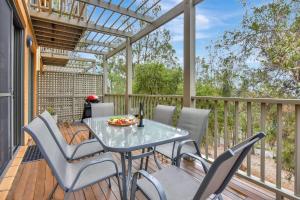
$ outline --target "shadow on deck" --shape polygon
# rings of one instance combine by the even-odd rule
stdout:
[[[22,159],[27,147],[25,146],[20,148],[10,166],[6,172],[0,184],[0,200],[4,199],[29,200],[33,199],[38,200],[46,199],[48,195],[56,183],[56,179],[52,175],[51,171],[44,160],[35,161],[27,163],[22,163]],[[223,193],[223,198],[228,200],[249,199],[275,199],[275,195],[253,184],[235,177]],[[71,199],[80,200],[102,200],[106,199],[115,200],[119,200],[120,198],[116,180],[114,180],[110,189],[107,183],[103,181],[76,192],[71,195]],[[194,177],[198,178],[204,175],[200,165],[191,161],[183,161],[181,167],[194,176]],[[60,127],[67,141],[70,141],[72,132],[85,127],[83,125],[79,124],[69,126],[68,124],[62,124]],[[154,162],[153,158],[149,158],[149,164],[148,171],[151,172],[158,170]],[[58,188],[54,195],[54,199],[63,199],[64,193],[62,189]],[[76,138],[76,143],[87,138],[88,133],[84,133]],[[133,171],[138,170],[140,161],[136,159],[133,163]],[[163,165],[170,165],[169,161],[161,156],[159,158]],[[118,154],[113,154],[116,161],[120,162],[120,158]],[[141,193],[137,193],[137,199],[145,199]]]

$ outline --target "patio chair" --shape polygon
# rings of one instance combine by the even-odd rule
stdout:
[[[200,156],[201,156],[199,148],[200,143],[202,138],[206,132],[206,131],[208,124],[208,119],[210,110],[204,109],[197,109],[193,108],[183,107],[181,112],[177,126],[177,127],[188,131],[191,135],[191,140],[186,140],[182,148],[182,151],[185,152],[194,153]],[[162,145],[160,145],[155,147],[155,152],[157,152],[171,159],[171,160],[174,165],[176,158],[176,153],[178,148],[179,142],[173,142],[175,143],[170,143]]]
[[[57,181],[56,185],[51,192],[48,197],[48,199],[51,199],[58,185],[65,191],[65,198],[63,199],[68,199],[70,193],[81,189],[100,181],[105,180],[112,177],[116,177],[118,182],[119,189],[121,194],[119,175],[118,167],[116,163],[113,159],[111,153],[104,153],[99,156],[86,159],[71,163],[66,160],[59,147],[52,136],[49,130],[43,121],[39,118],[35,118],[31,123],[23,127],[24,131],[30,134],[33,139],[37,145],[50,168]]]
[[[173,116],[176,110],[176,108],[175,106],[157,105],[154,110],[153,120],[167,125],[172,125],[173,123]],[[148,149],[148,152],[153,152],[154,158],[155,161],[158,168],[161,169],[161,166],[157,159],[153,149]],[[146,159],[145,170],[147,170],[149,159],[149,155]],[[140,167],[141,170],[143,166],[143,158],[141,158]],[[142,153],[143,154],[145,150],[143,148]]]
[[[92,118],[103,117],[110,116],[114,115],[114,104],[112,103],[91,103],[91,114]]]
[[[177,157],[177,166],[172,165],[156,172],[151,175],[147,172],[142,170],[135,173],[132,180],[131,195],[131,200],[135,200],[135,195],[137,188],[140,189],[145,196],[152,200],[183,200],[181,199],[190,200],[203,200],[207,199],[213,195],[213,199],[222,199],[222,193],[231,179],[239,168],[242,162],[255,143],[265,136],[263,132],[249,138],[243,142],[229,149],[222,154],[214,161],[203,179],[196,179],[185,171],[180,168],[181,156],[189,156],[207,166],[203,158],[190,153],[182,153],[178,152]],[[144,178],[138,180],[138,175],[142,175]]]
[[[54,139],[65,158],[70,161],[80,159],[84,157],[93,155],[97,153],[103,152],[104,150],[101,144],[95,139],[89,139],[82,142],[78,144],[72,144],[73,140],[74,140],[76,135],[83,131],[88,131],[86,130],[78,130],[73,136],[69,144],[67,143],[59,129],[55,121],[48,111],[44,111],[43,113],[38,116],[42,121],[46,125],[50,132],[50,134]]]
[[[175,106],[157,105],[154,110],[153,120],[155,121],[169,125],[172,125],[173,123],[173,116],[175,112],[176,108]]]

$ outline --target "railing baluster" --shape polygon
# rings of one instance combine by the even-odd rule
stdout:
[[[227,150],[228,146],[229,148],[228,141],[228,126],[227,128],[228,124],[228,101],[224,101],[224,151]]]
[[[239,125],[239,102],[237,101],[235,101],[234,119],[234,125],[235,123],[234,128],[233,143],[233,145],[236,145],[238,141]]]
[[[247,102],[247,137],[251,137],[252,133],[252,106],[251,102]],[[252,152],[250,151],[247,156],[247,175],[250,176],[251,174],[251,154]]]
[[[216,159],[218,154],[217,155],[218,145],[218,136],[219,138],[218,133],[218,111],[217,107],[218,105],[218,101],[215,101],[214,106],[214,159]]]
[[[282,161],[282,131],[283,127],[282,116],[282,104],[277,104],[277,136],[276,141],[277,139],[276,157],[277,162],[276,163],[276,187],[279,189],[281,189],[281,179]],[[276,195],[276,199],[281,199],[282,197],[281,195],[277,193]]]
[[[262,182],[265,182],[265,139],[264,137],[261,141],[261,148],[260,165],[260,178]],[[261,103],[261,108],[260,125],[260,130],[265,133],[266,129],[266,103]]]
[[[296,105],[295,108],[296,116],[295,116],[296,118],[295,123],[296,121],[295,144],[295,180],[295,192],[294,192],[296,196],[300,197],[300,105]]]
[[[207,129],[207,132],[205,136],[205,156],[207,160],[208,158],[208,153],[209,139],[209,129]],[[196,106],[197,101],[196,103],[196,99],[194,102]]]

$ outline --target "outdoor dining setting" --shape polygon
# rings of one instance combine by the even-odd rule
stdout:
[[[300,200],[300,10],[299,0],[129,0],[0,0],[0,200],[174,200]]]
[[[264,137],[265,133],[259,133],[229,149],[219,156],[211,165],[202,158],[198,145],[205,134],[210,110],[190,108],[182,108],[176,127],[172,126],[175,107],[171,106],[159,105],[155,108],[153,120],[144,119],[143,103],[140,103],[139,113],[134,116],[113,116],[114,112],[113,103],[92,103],[91,108],[91,118],[83,119],[84,123],[91,133],[92,137],[76,145],[66,143],[53,117],[46,111],[23,128],[29,134],[37,145],[56,179],[57,183],[49,195],[48,199],[52,199],[54,193],[58,186],[65,192],[64,199],[68,199],[70,193],[76,191],[100,181],[108,180],[109,187],[111,187],[111,178],[116,177],[121,199],[135,199],[136,190],[140,190],[146,198],[163,200],[172,199],[206,199],[210,197],[214,199],[222,199],[222,193],[255,143]],[[202,180],[196,179],[180,168],[181,159],[190,159],[201,164],[205,175]],[[171,165],[162,168],[155,154],[162,154],[171,160]],[[153,156],[158,170],[151,174],[147,172],[149,156]],[[136,172],[132,172],[132,160],[140,160],[140,169]],[[117,164],[111,153],[119,153],[121,158],[121,165]],[[143,159],[147,160],[143,166]],[[136,153],[139,149],[141,153]]]

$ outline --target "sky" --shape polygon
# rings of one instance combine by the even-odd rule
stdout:
[[[242,5],[239,0],[205,0],[196,6],[196,56],[207,57],[207,52],[205,47],[211,44],[215,40],[221,36],[222,36],[225,30],[231,30],[238,27],[242,19],[243,14],[243,10]],[[183,15],[181,15],[164,26],[164,28],[169,29],[172,36],[172,40],[171,42],[176,51],[176,54],[178,58],[181,65],[183,61]],[[169,4],[174,5],[180,2],[182,0],[168,0]]]
[[[207,57],[207,52],[205,48],[207,46],[217,39],[223,35],[224,31],[233,29],[238,28],[241,22],[243,14],[243,8],[240,0],[205,0],[196,6],[196,56]],[[165,28],[171,31],[170,32],[172,37],[171,42],[173,46],[176,51],[176,55],[179,60],[179,62],[182,66],[183,60],[183,15],[181,15],[166,24],[160,28]],[[164,13],[182,1],[183,0],[161,0],[160,4],[162,7],[162,13]],[[269,0],[251,0],[251,5],[259,4],[263,2]],[[100,10],[95,12],[95,14],[92,18],[94,21],[93,17],[99,17]],[[129,4],[132,0],[125,0],[122,5],[123,6],[128,3]],[[111,1],[116,4],[120,1],[118,0]],[[89,57],[92,55],[86,55],[83,57]],[[109,13],[106,13],[107,17],[109,16]],[[91,38],[94,35],[90,35]]]

